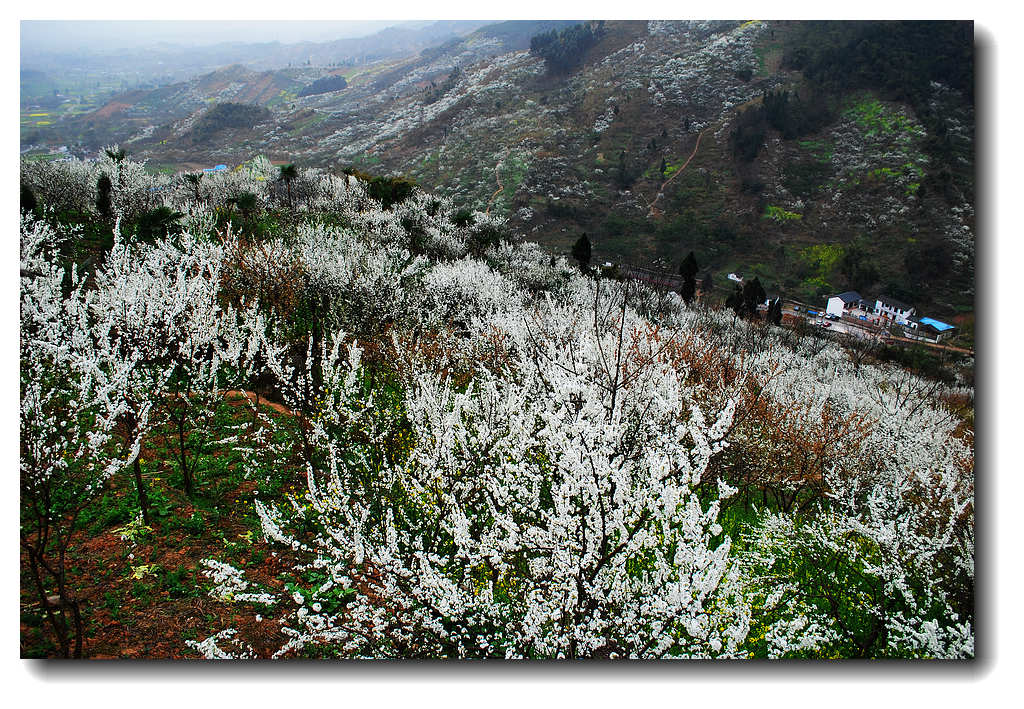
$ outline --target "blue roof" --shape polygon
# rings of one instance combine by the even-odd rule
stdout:
[[[921,317],[919,321],[920,323],[930,325],[940,332],[955,328],[956,327],[928,317]]]

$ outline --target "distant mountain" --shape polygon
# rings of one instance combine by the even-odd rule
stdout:
[[[850,289],[886,294],[949,317],[973,309],[974,192],[973,27],[971,23],[781,22],[611,22],[586,24],[594,42],[574,45],[573,23],[495,23],[368,66],[331,67],[324,58],[311,65],[259,72],[243,66],[229,67],[185,83],[117,97],[101,110],[67,125],[69,139],[115,142],[163,167],[243,161],[257,154],[302,165],[402,174],[471,206],[507,216],[520,231],[562,253],[585,231],[593,245],[595,259],[674,268],[690,249],[723,290],[729,271],[759,277],[769,290],[817,302],[827,293]],[[269,107],[273,118],[248,132],[227,134],[203,150],[183,138],[202,111],[223,100]],[[547,32],[556,51],[580,52],[570,63],[558,63],[530,53],[531,39]],[[299,98],[301,88],[329,75],[345,76],[346,90]],[[379,33],[376,46],[397,46],[405,29]],[[440,24],[419,31],[455,32],[466,27]],[[363,60],[376,49],[360,44]]]
[[[482,21],[436,21],[417,25],[408,23],[384,29],[366,37],[341,39],[332,41],[289,43],[247,41],[243,35],[230,42],[192,47],[161,43],[141,49],[135,48],[113,49],[105,51],[35,51],[23,49],[21,57],[22,68],[32,71],[80,74],[115,73],[127,79],[132,86],[183,81],[228,65],[239,64],[251,70],[279,69],[290,66],[329,66],[339,64],[358,64],[414,54],[424,48],[468,33],[487,23]],[[26,86],[23,82],[23,99],[36,97],[33,93],[25,96]]]

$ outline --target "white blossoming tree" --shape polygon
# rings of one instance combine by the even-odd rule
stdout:
[[[198,454],[189,459],[189,446],[201,449],[209,442],[200,422],[211,419],[224,402],[223,391],[249,380],[255,360],[251,342],[255,311],[247,308],[240,311],[221,305],[220,294],[225,248],[185,233],[173,241],[165,239],[151,246],[127,244],[118,239],[96,275],[96,290],[92,306],[96,319],[96,339],[107,347],[110,359],[129,356],[137,362],[127,383],[128,399],[136,405],[127,415],[127,423],[140,436],[159,421],[140,416],[143,409],[155,404],[172,427],[185,494],[192,498]],[[136,460],[136,480],[144,516],[148,521],[143,484]]]
[[[135,362],[125,360],[109,361],[90,336],[90,297],[78,272],[60,267],[56,260],[57,234],[43,223],[23,219],[21,227],[20,453],[20,542],[35,595],[64,657],[82,657],[84,627],[79,602],[71,590],[65,558],[79,515],[103,489],[107,479],[138,454],[139,438],[132,439],[125,449],[114,444],[114,427],[126,408],[122,385]]]
[[[779,507],[764,510],[745,541],[744,578],[753,592],[758,641],[753,652],[767,656],[968,658],[974,656],[973,613],[973,437],[941,403],[927,396],[934,387],[902,371],[860,367],[824,353],[817,360],[804,361],[776,382],[769,396],[790,406],[799,400],[835,414],[829,441],[807,443],[805,448],[825,455],[811,470],[812,486],[819,492],[797,511]],[[858,421],[853,437],[838,425],[853,418]],[[788,490],[805,489],[803,480],[782,480]],[[799,473],[792,461],[782,458],[786,472]],[[819,437],[829,435],[815,424]],[[816,371],[814,363],[829,363]],[[796,432],[807,418],[797,420]]]
[[[506,371],[480,371],[466,390],[426,375],[391,407],[383,407],[360,365],[360,349],[338,335],[321,357],[323,393],[310,423],[314,454],[306,457],[308,493],[284,511],[259,503],[265,533],[303,555],[291,593],[297,608],[282,655],[310,645],[325,645],[342,655],[414,657],[706,657],[735,656],[747,632],[747,617],[729,557],[730,542],[715,521],[721,498],[733,492],[723,482],[712,499],[701,500],[694,491],[729,427],[734,404],[727,395],[708,421],[663,343],[639,329],[639,317],[627,306],[595,328],[589,307],[547,305],[540,315],[521,313]]]
[[[255,482],[256,510],[266,537],[293,566],[281,588],[255,587],[231,553],[201,560],[215,602],[252,603],[282,624],[277,656],[410,657],[969,657],[973,655],[973,427],[944,402],[953,391],[814,337],[740,321],[714,308],[686,306],[677,295],[579,273],[535,244],[516,243],[502,221],[411,188],[381,192],[364,178],[303,170],[291,187],[300,209],[286,215],[272,196],[275,169],[266,161],[192,182],[144,175],[139,164],[113,157],[99,164],[23,165],[23,180],[40,194],[44,219],[93,220],[97,174],[115,171],[112,212],[128,220],[159,203],[182,214],[182,234],[150,244],[130,243],[114,221],[113,240],[75,245],[96,252],[87,268],[62,268],[54,229],[26,217],[22,224],[21,303],[21,541],[27,579],[64,656],[81,654],[82,617],[63,560],[77,518],[113,474],[132,469],[144,522],[149,513],[139,455],[146,438],[158,429],[176,449],[173,461],[190,496],[211,446],[231,443],[242,461],[231,470]],[[188,646],[207,657],[249,657],[269,651],[240,624]],[[243,193],[283,217],[281,233],[264,234],[253,221],[236,234],[228,202]],[[251,419],[225,412],[224,390],[249,387],[274,400],[277,416],[253,406]],[[718,48],[746,53],[747,37]],[[288,498],[280,490],[300,480],[305,488]]]

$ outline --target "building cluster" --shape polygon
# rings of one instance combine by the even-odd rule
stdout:
[[[957,327],[929,317],[919,317],[914,307],[892,297],[882,296],[872,300],[866,299],[855,291],[848,291],[829,298],[826,309],[826,315],[860,322],[889,331],[896,325],[900,327],[907,338],[936,342],[947,340],[956,334]]]

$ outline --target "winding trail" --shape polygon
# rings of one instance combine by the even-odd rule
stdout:
[[[498,189],[493,193],[488,202],[485,214],[489,214],[491,206],[496,197],[503,191],[504,187],[501,180],[500,171],[500,167],[503,165],[510,155],[511,147],[506,149],[505,156],[496,164],[494,169],[496,181],[498,185]]]
[[[243,390],[228,390],[224,392],[225,399],[246,399],[253,403],[268,407],[282,414],[290,416],[296,416],[296,413],[282,404],[271,401],[263,397],[258,396],[256,393]]]
[[[693,150],[691,154],[683,165],[669,178],[661,185],[655,198],[649,205],[648,217],[652,217],[656,216],[656,209],[655,205],[662,196],[667,185],[686,169],[698,151],[702,136],[709,129],[707,128],[699,133]]]

